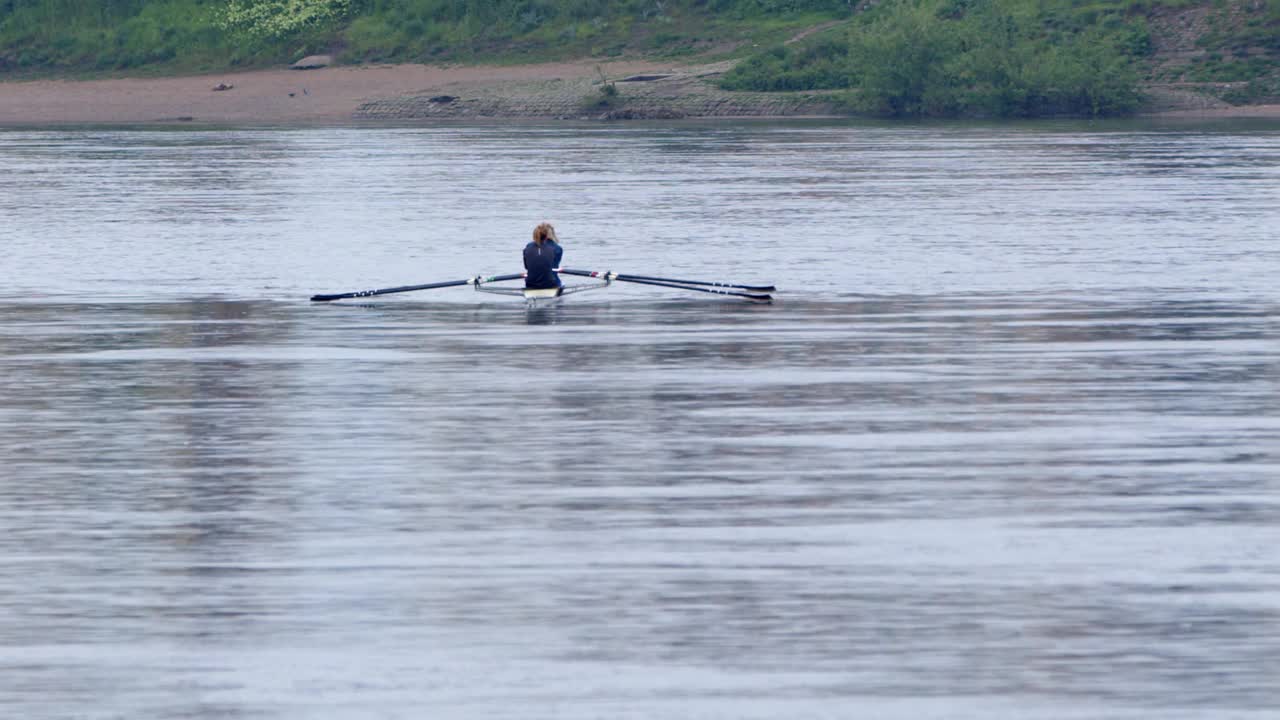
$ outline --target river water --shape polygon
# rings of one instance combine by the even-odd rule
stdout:
[[[1263,125],[924,125],[754,124],[0,130],[0,717],[89,719],[232,718],[1273,718],[1280,703],[1280,127]],[[544,310],[462,287],[322,305],[308,295],[515,272],[531,227],[544,218],[557,224],[570,267],[779,285],[773,306],[621,283]]]

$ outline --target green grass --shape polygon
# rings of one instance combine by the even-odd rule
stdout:
[[[773,43],[807,25],[849,12],[844,0],[327,0],[101,0],[93,4],[67,0],[0,0],[0,70],[35,72],[141,71],[158,67],[173,72],[201,69],[251,67],[291,61],[310,52],[338,49],[346,62],[485,61],[524,61],[642,54],[673,57],[750,47],[754,43]]]

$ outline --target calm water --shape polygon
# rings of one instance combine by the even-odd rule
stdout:
[[[1273,126],[877,126],[730,125],[0,131],[0,717],[88,719],[257,718],[1273,718],[1280,706],[1280,128]],[[307,295],[510,272],[534,223],[556,222],[570,267],[779,284],[778,304],[758,306],[621,284],[544,311],[461,288],[321,306]]]

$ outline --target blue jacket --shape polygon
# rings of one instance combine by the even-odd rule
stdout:
[[[563,254],[563,249],[557,244],[552,241],[546,241],[540,246],[533,242],[527,244],[523,252],[523,259],[526,272],[525,288],[538,289],[554,288],[562,286],[558,275],[553,271],[558,267]]]

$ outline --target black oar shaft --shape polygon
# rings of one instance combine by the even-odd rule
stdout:
[[[498,282],[523,278],[524,274],[510,274],[498,276],[469,278],[464,280],[442,282],[418,285],[402,286],[334,294],[321,294],[313,295],[309,300],[317,302],[325,302],[342,299],[367,297],[372,296],[396,293],[470,285],[488,282]]]
[[[777,289],[772,285],[746,285],[716,282],[683,280],[635,275],[625,275],[619,277],[624,277],[628,279],[652,281],[657,281],[687,285],[692,285],[730,288],[761,292],[771,292]]]
[[[717,287],[724,287],[759,292],[772,292],[776,290],[774,285],[749,285],[706,281],[686,280],[629,274],[613,274],[611,278],[626,281],[653,281],[678,284],[687,286],[691,285]],[[563,270],[559,271],[571,274],[581,274],[586,271]]]
[[[759,301],[771,301],[772,297],[767,294],[751,293],[732,290],[699,287],[647,280],[641,280],[634,277],[622,276],[613,278],[622,281],[653,286],[694,291],[714,294],[738,297]]]
[[[714,288],[706,288],[639,278],[637,276],[623,275],[605,272],[597,272],[567,269],[559,269],[558,273],[578,276],[607,278],[613,280],[663,287],[738,297],[756,301],[771,302],[773,298],[769,295]]]

